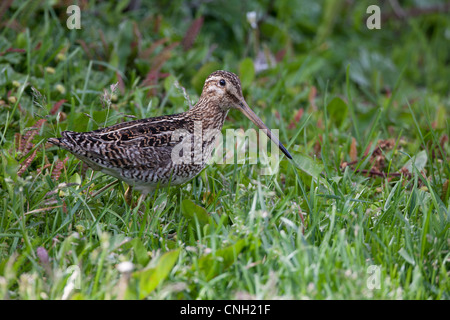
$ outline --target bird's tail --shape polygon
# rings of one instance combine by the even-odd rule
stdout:
[[[61,143],[62,138],[49,138],[47,141],[57,146],[61,146],[62,142]]]
[[[60,138],[49,138],[47,141],[57,146],[68,150],[71,151],[74,147],[76,143],[72,136],[73,134],[77,134],[76,132],[68,131],[64,131],[61,133],[62,137]]]

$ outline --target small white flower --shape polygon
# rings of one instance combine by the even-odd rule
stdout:
[[[55,73],[55,69],[52,67],[47,67],[46,66],[45,71],[50,74],[54,74]]]
[[[80,239],[80,236],[78,232],[73,232],[71,235],[72,238],[76,239]]]
[[[66,55],[62,53],[58,53],[56,57],[57,62],[58,61],[62,61],[66,60]]]
[[[65,87],[61,84],[57,84],[55,87],[56,90],[60,92],[60,93],[64,95],[66,92],[66,91]]]
[[[197,252],[197,248],[192,246],[187,246],[185,247],[186,251],[194,252],[195,253]]]
[[[257,27],[257,13],[254,11],[250,11],[252,12],[247,12],[246,16],[248,21],[253,29],[256,29]]]
[[[128,261],[124,261],[124,262],[119,263],[116,267],[120,273],[130,273],[134,268],[134,264],[132,262]]]

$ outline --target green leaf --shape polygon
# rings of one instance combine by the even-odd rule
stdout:
[[[243,88],[246,88],[250,86],[253,82],[255,74],[254,64],[251,58],[246,58],[240,63],[239,68],[239,75],[241,82]]]
[[[440,105],[437,110],[435,120],[437,129],[444,129],[446,126],[446,122],[447,118],[446,113],[447,112],[445,107],[442,105]]]
[[[320,174],[323,170],[324,168],[323,164],[319,163],[318,161],[313,159],[308,156],[298,153],[294,153],[293,155],[292,153],[293,159],[293,161],[296,167],[301,170],[313,177],[317,179],[318,179]]]
[[[335,97],[327,106],[327,108],[329,115],[330,121],[335,124],[338,129],[342,124],[345,119],[346,119],[348,112],[348,107],[346,103],[341,99],[339,97]]]
[[[6,151],[8,150],[3,150],[1,155],[2,175],[3,177],[7,177],[12,179],[14,181],[18,180],[17,179],[17,170],[18,172],[20,166],[18,162],[14,157],[15,156]],[[8,186],[12,186],[12,184],[11,183],[7,183],[3,178],[1,181],[5,188]]]
[[[182,106],[187,103],[181,90],[177,88],[175,84],[177,81],[176,77],[172,75],[169,75],[164,81],[164,85],[163,83],[166,92],[171,103],[176,106]]]
[[[112,63],[110,64],[122,71],[125,71],[127,60],[131,53],[131,51],[134,33],[133,30],[133,24],[130,20],[126,20],[119,24],[118,28],[117,41],[115,42],[114,51],[117,55],[113,60],[115,64]]]
[[[235,244],[222,249],[220,249],[213,253],[211,253],[201,257],[198,261],[198,269],[205,277],[208,281],[220,274],[229,267],[235,262],[238,255],[244,248],[246,244],[246,240],[238,240]],[[194,270],[196,269],[194,264]]]
[[[414,266],[415,265],[415,261],[414,260],[404,248],[401,248],[398,253],[409,263]]]
[[[183,216],[186,218],[191,225],[195,226],[197,220],[201,228],[208,224],[212,224],[213,222],[207,211],[202,207],[197,205],[189,199],[184,199],[181,206]]]
[[[409,160],[406,163],[406,164],[402,167],[406,169],[411,173],[413,173],[413,165],[414,165],[416,169],[420,172],[424,169],[428,159],[427,154],[425,150],[423,150]]]
[[[163,212],[166,207],[167,203],[167,194],[165,193],[163,193],[158,196],[153,205],[154,211],[154,216],[158,216]]]
[[[69,182],[71,183],[75,183],[79,185],[83,184],[82,183],[82,180],[79,174],[78,173],[74,173],[70,178]]]
[[[132,275],[133,279],[137,282],[137,286],[139,289],[138,295],[139,299],[143,299],[149,295],[169,274],[175,264],[177,260],[179,255],[180,249],[176,250],[170,251],[163,254],[159,259],[155,267],[134,272]],[[131,285],[127,288],[126,297],[128,299],[133,299],[135,295],[133,293],[132,288],[135,286]]]
[[[135,254],[134,256],[136,260],[137,263],[145,267],[148,263],[150,258],[149,257],[146,249],[139,238],[134,238],[131,242]]]

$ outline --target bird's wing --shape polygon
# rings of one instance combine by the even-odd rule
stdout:
[[[106,168],[118,168],[122,169],[144,167],[149,169],[161,167],[166,165],[171,161],[172,151],[173,147],[182,141],[182,136],[177,140],[172,139],[172,135],[176,129],[182,129],[185,124],[183,119],[159,117],[132,121],[89,132],[81,133],[68,131],[62,132],[62,138],[58,139],[49,139],[50,142],[68,150],[78,157],[92,166],[96,166]]]

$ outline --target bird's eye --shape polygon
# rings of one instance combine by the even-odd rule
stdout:
[[[224,79],[221,79],[219,82],[220,86],[225,86],[226,83]]]

